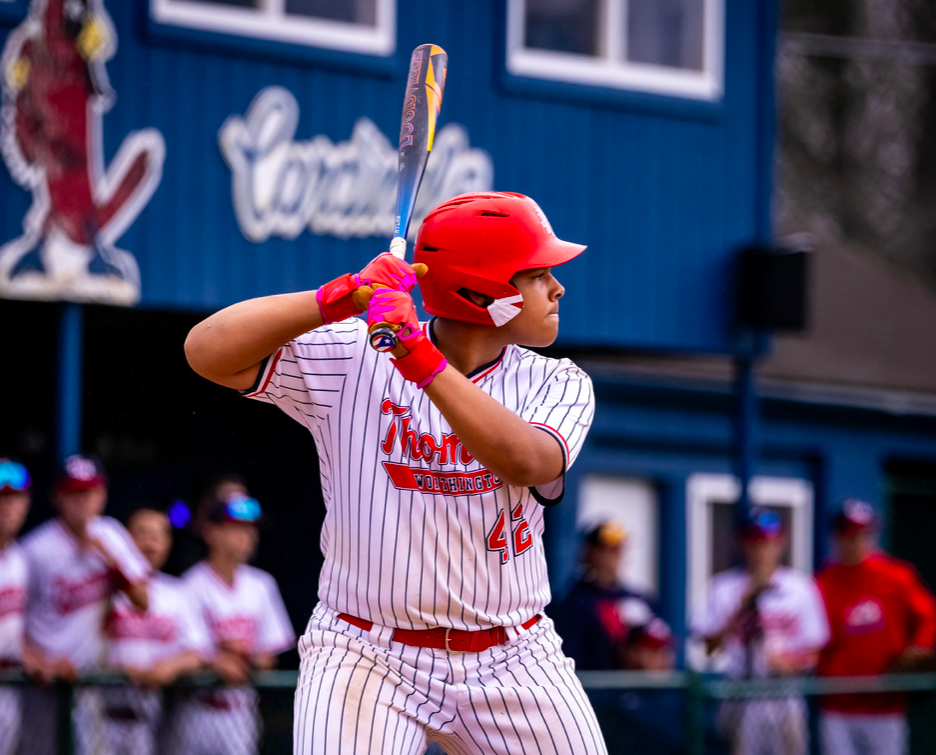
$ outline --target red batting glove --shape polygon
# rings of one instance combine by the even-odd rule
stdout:
[[[346,274],[320,287],[316,294],[319,309],[326,323],[337,322],[364,312],[373,289],[386,288],[409,292],[416,283],[418,278],[426,272],[427,268],[424,264],[411,265],[389,253],[383,253],[370,262],[359,274]]]
[[[387,289],[377,289],[373,293],[368,306],[367,319],[369,330],[388,325],[396,331],[399,341],[408,353],[391,361],[404,378],[415,383],[420,390],[430,384],[436,375],[446,367],[447,363],[446,359],[420,328],[413,301],[409,293]]]

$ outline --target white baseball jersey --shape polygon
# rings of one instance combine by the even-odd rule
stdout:
[[[228,585],[205,560],[186,571],[182,578],[196,611],[201,614],[212,647],[216,648],[221,641],[238,641],[249,654],[277,654],[294,646],[296,638],[274,578],[266,572],[247,565],[241,566],[235,571],[234,585]]]
[[[500,625],[518,625],[541,612],[550,599],[543,544],[543,502],[559,502],[564,478],[537,490],[506,485],[474,459],[424,392],[398,374],[387,356],[367,347],[367,325],[354,318],[306,333],[278,350],[263,366],[255,389],[245,395],[273,404],[309,429],[317,444],[326,515],[320,539],[324,558],[318,597],[331,608],[387,626],[419,629],[437,625],[471,630]],[[590,378],[570,361],[547,358],[516,346],[508,346],[497,361],[468,376],[475,384],[513,412],[556,438],[568,469],[579,452],[593,416],[594,402]]]
[[[106,620],[107,662],[110,667],[145,669],[151,668],[158,662],[184,652],[194,652],[207,658],[211,652],[211,645],[203,618],[180,579],[156,572],[151,578],[148,587],[149,606],[145,612],[138,609],[123,595],[116,596]]]
[[[809,575],[781,566],[775,571],[768,589],[759,596],[758,607],[763,635],[763,643],[753,657],[753,674],[760,677],[768,675],[766,655],[791,654],[819,650],[828,643],[830,636],[828,621],[822,597],[815,580]],[[704,638],[721,633],[739,609],[743,598],[750,590],[750,576],[742,569],[732,569],[717,575],[710,581],[705,608],[693,625],[694,632]],[[732,632],[725,640],[725,650],[728,656],[727,674],[736,677],[744,675],[746,666],[746,650],[739,635]]]
[[[27,585],[27,566],[25,557],[19,545],[12,543],[0,551],[0,666],[9,663],[19,664],[22,660],[22,647]]]
[[[25,536],[22,545],[29,571],[26,618],[26,631],[31,640],[48,656],[67,659],[79,670],[101,663],[103,651],[103,622],[110,596],[115,592],[114,577],[101,557],[94,551],[82,549],[75,538],[58,519],[52,519]],[[87,524],[89,534],[99,540],[114,560],[122,578],[130,584],[146,581],[150,572],[150,567],[122,525],[110,517],[98,517]]]

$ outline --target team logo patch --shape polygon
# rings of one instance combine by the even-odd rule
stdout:
[[[844,622],[846,634],[853,636],[876,632],[884,627],[884,612],[883,607],[877,599],[872,597],[866,597],[860,599],[846,608]]]
[[[391,422],[381,444],[382,451],[389,455],[395,451],[402,453],[403,459],[440,465],[454,464],[469,465],[474,459],[454,433],[443,434],[441,440],[428,433],[419,434],[411,428],[411,407],[399,406],[386,399],[381,406],[382,413],[391,415]],[[427,469],[423,465],[412,467],[405,463],[397,463],[386,461],[383,465],[395,487],[402,490],[410,490],[442,495],[473,495],[487,493],[499,488],[504,484],[499,478],[483,468],[466,472],[446,472]]]
[[[26,590],[20,587],[8,587],[10,588],[0,589],[0,618],[15,614],[22,614],[26,606]]]
[[[385,462],[382,463],[395,487],[402,490],[417,490],[424,493],[447,495],[468,495],[491,492],[501,487],[503,483],[499,478],[485,470],[474,472],[441,472],[412,468],[404,464]]]
[[[108,166],[104,164],[102,121],[115,99],[104,64],[117,52],[117,36],[102,0],[32,0],[28,18],[9,35],[0,60],[2,80],[2,122],[0,126],[0,151],[14,181],[33,194],[33,202],[23,221],[23,235],[0,246],[0,296],[25,299],[52,299],[132,305],[140,299],[140,274],[136,259],[130,252],[116,248],[116,243],[142,211],[160,182],[166,147],[161,133],[151,127],[127,135]]]

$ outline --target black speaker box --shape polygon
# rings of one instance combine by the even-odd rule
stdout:
[[[736,309],[738,324],[752,328],[795,332],[805,330],[807,326],[807,293],[810,252],[802,249],[779,247],[752,246],[743,249],[738,253],[736,275]]]

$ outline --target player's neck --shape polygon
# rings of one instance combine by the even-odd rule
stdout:
[[[506,345],[504,335],[495,328],[482,326],[443,318],[437,318],[432,321],[432,333],[437,346],[451,365],[463,375],[468,375],[478,368],[497,360]]]
[[[13,543],[14,538],[13,534],[0,533],[0,552],[4,551],[7,547]]]
[[[748,573],[752,582],[761,585],[769,585],[779,567],[770,564],[769,566],[757,567],[748,566]]]
[[[207,560],[210,566],[223,581],[230,586],[234,585],[235,576],[240,564],[232,559],[226,558],[223,554],[215,553],[210,553]]]

